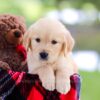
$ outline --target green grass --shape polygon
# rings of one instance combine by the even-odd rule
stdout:
[[[80,72],[81,78],[82,76],[82,81],[81,94],[81,100],[100,100],[100,72]]]

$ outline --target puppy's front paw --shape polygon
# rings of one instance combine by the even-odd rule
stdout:
[[[36,74],[38,74],[40,79],[42,83],[42,86],[46,89],[52,91],[55,89],[55,78],[54,73],[51,67],[47,66],[46,67],[42,67],[36,70]]]
[[[40,80],[42,81],[42,86],[46,89],[50,91],[53,91],[55,88],[55,78],[50,76],[48,77],[49,76],[44,76],[46,77],[42,77]]]
[[[61,94],[65,94],[69,92],[70,88],[70,81],[66,79],[63,78],[56,81],[56,87],[57,91],[61,93]]]
[[[50,91],[53,91],[55,88],[55,76],[54,75],[49,73],[48,75],[46,74],[40,74],[42,75],[39,74],[40,79],[42,83],[42,86],[46,89]]]

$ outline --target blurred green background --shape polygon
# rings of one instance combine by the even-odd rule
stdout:
[[[53,17],[58,19],[64,23],[66,27],[70,30],[75,39],[76,43],[74,50],[74,51],[76,54],[81,51],[81,53],[84,51],[89,51],[90,55],[85,56],[80,56],[80,57],[82,60],[83,64],[79,64],[80,74],[82,77],[81,99],[82,100],[99,100],[100,98],[100,75],[100,71],[99,73],[100,67],[100,0],[0,0],[0,14],[6,13],[10,13],[23,16],[25,19],[28,27],[37,20],[41,17],[46,16]],[[95,53],[94,60],[90,58],[92,58],[93,57],[89,56],[93,54],[94,51]],[[96,61],[94,65],[95,66],[90,65],[95,59]],[[85,61],[86,57],[88,61],[90,61],[91,62],[87,63]],[[78,58],[77,63],[80,61]],[[82,70],[81,66],[83,65],[83,68]],[[87,70],[88,66],[90,68]],[[93,51],[91,54],[90,51]],[[84,63],[87,65],[84,65]],[[86,68],[85,70],[85,66],[86,66]],[[92,68],[92,72],[91,70]]]

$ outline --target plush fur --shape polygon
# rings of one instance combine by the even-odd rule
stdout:
[[[41,18],[41,19],[36,22],[36,23],[32,25],[26,33],[24,39],[24,44],[26,48],[28,51],[28,58],[27,60],[29,68],[29,73],[36,74],[38,74],[41,81],[42,81],[42,85],[47,89],[53,91],[51,90],[57,89],[57,91],[64,94],[68,92],[70,89],[70,76],[74,74],[75,73],[73,61],[70,54],[71,54],[73,46],[74,46],[74,40],[71,35],[69,31],[65,28],[63,24],[57,20],[48,18]],[[46,55],[46,57],[48,58],[44,59]],[[41,52],[42,54],[42,59],[41,56]]]
[[[24,56],[20,54],[22,53],[17,52],[19,44],[20,46],[21,44],[22,46],[23,36],[26,30],[26,26],[23,18],[22,17],[9,14],[2,14],[4,15],[0,15],[0,67],[1,67],[5,69],[11,69],[15,71],[27,71],[27,65],[24,60],[23,57]]]

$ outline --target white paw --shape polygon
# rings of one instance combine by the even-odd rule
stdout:
[[[66,79],[59,79],[61,80],[57,80],[56,85],[56,87],[57,91],[61,93],[61,94],[65,94],[69,92],[70,88],[70,81]]]
[[[55,78],[53,77],[49,77],[45,76],[45,78],[41,78],[40,80],[42,81],[42,86],[46,89],[50,91],[53,91],[55,88]]]
[[[48,80],[44,81],[43,80],[42,84],[44,88],[50,91],[53,91],[55,88],[55,84],[53,80],[50,80],[46,81]]]

